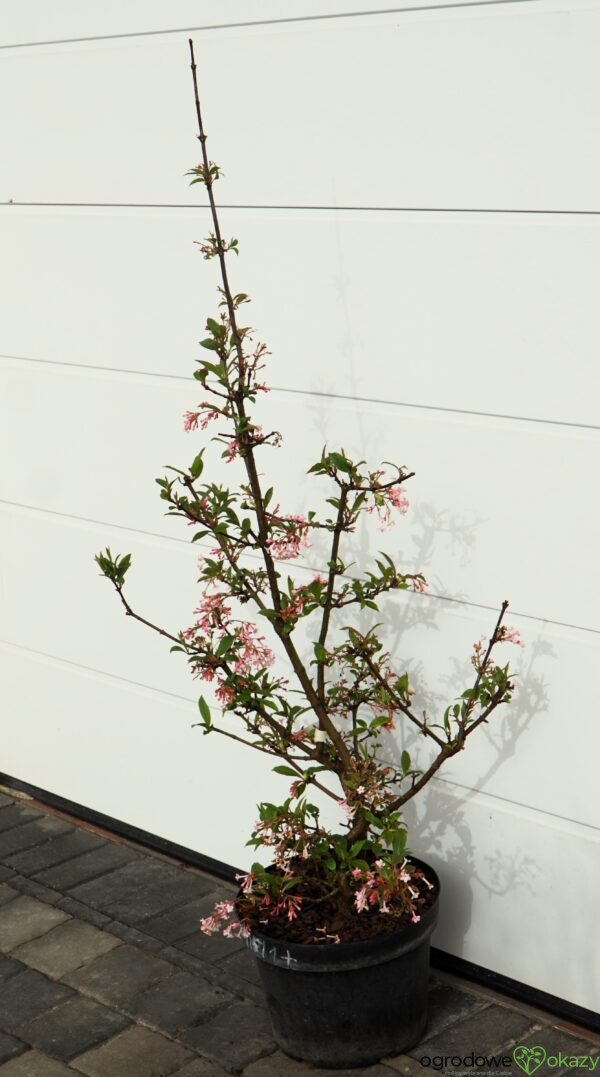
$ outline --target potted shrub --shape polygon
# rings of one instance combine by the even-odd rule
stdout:
[[[377,624],[364,631],[346,623],[352,609],[371,610],[376,621],[381,599],[394,590],[425,591],[424,575],[402,571],[387,554],[353,572],[345,560],[344,543],[364,514],[374,514],[384,528],[408,510],[406,486],[414,474],[397,465],[368,466],[340,449],[325,448],[308,472],[328,478],[332,489],[324,509],[303,515],[282,509],[272,489],[266,489],[260,474],[268,448],[279,444],[280,434],[264,432],[252,417],[258,395],[269,390],[262,377],[267,351],[240,322],[240,309],[249,298],[230,289],[226,254],[238,250],[237,240],[223,240],[214,195],[220,168],[208,158],[199,102],[193,44],[189,42],[202,160],[189,174],[207,189],[213,229],[200,247],[206,259],[216,258],[220,268],[219,311],[207,320],[203,351],[194,374],[203,399],[183,417],[186,431],[211,430],[226,462],[238,461],[245,476],[236,490],[204,479],[204,447],[188,466],[156,480],[169,511],[193,526],[191,542],[201,542],[200,581],[203,589],[192,626],[176,634],[152,624],[131,608],[124,590],[131,557],[104,551],[95,558],[117,592],[127,614],[171,639],[171,650],[185,654],[194,676],[210,685],[221,719],[201,695],[199,706],[204,733],[225,736],[274,757],[276,770],[290,785],[281,804],[263,802],[249,845],[270,851],[271,865],[256,864],[243,876],[237,901],[219,903],[201,929],[245,938],[259,962],[277,1041],[292,1056],[330,1067],[365,1064],[405,1050],[418,1041],[426,1022],[429,940],[438,916],[439,882],[433,870],[409,853],[402,809],[511,695],[514,689],[508,665],[496,662],[497,647],[520,642],[518,633],[504,624],[505,601],[490,636],[474,644],[472,682],[438,719],[414,710],[408,674],[395,669],[379,638]],[[425,766],[417,768],[405,749],[397,764],[382,758],[382,736],[402,721],[432,750]],[[321,572],[308,581],[289,574],[317,532],[327,540],[329,551]],[[323,825],[311,795],[314,789],[338,804],[343,822],[334,830]],[[289,681],[275,670],[268,632],[289,666]],[[312,643],[308,660],[297,640],[300,625]]]

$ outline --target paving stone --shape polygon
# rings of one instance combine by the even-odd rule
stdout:
[[[10,979],[9,984],[0,994],[0,1028],[14,1033],[19,1025],[35,1018],[68,999],[74,994],[70,988],[51,981],[35,970],[26,970]]]
[[[4,982],[19,972],[24,971],[24,967],[21,963],[10,958],[4,955],[0,954],[0,983]]]
[[[17,946],[43,934],[67,919],[69,915],[64,912],[28,896],[20,895],[3,908],[2,915],[0,919],[0,951],[9,952]]]
[[[123,922],[134,925],[145,919],[158,915],[173,907],[203,895],[206,884],[205,880],[182,869],[149,857],[145,857],[74,889],[73,896]]]
[[[22,893],[35,898],[48,904],[54,905],[58,904],[61,895],[53,890],[28,877],[15,873],[10,881],[10,886]]]
[[[144,992],[127,1004],[127,1011],[138,1018],[170,1034],[175,1035],[204,1019],[233,998],[229,993],[185,972],[176,972],[173,976]]]
[[[384,1060],[384,1067],[387,1072],[388,1077],[391,1077],[391,1073],[401,1074],[405,1077],[423,1077],[427,1072],[420,1062],[406,1055],[401,1055],[394,1058],[388,1058]],[[511,1077],[508,1072],[505,1077]]]
[[[22,1053],[26,1050],[26,1045],[21,1041],[0,1031],[0,1064],[6,1062],[12,1058]]]
[[[61,1063],[37,1051],[31,1050],[21,1055],[3,1066],[2,1077],[73,1077],[73,1070],[65,1066]]]
[[[211,914],[216,903],[229,897],[228,892],[220,888],[213,888],[210,892],[199,898],[171,910],[164,914],[145,921],[143,926],[144,931],[168,943],[174,943],[199,931],[200,920]]]
[[[552,1067],[551,1072],[554,1077],[558,1077],[562,1074],[570,1072],[570,1066],[560,1063],[560,1057],[569,1058],[575,1056],[587,1055],[596,1056],[600,1051],[600,1045],[582,1037],[572,1036],[560,1029],[552,1027],[537,1030],[525,1038],[519,1039],[518,1044],[531,1048],[535,1046],[541,1046],[546,1052],[545,1066],[549,1058],[557,1058],[557,1065]]]
[[[17,896],[17,892],[9,886],[4,883],[0,883],[0,907],[5,905],[12,900]]]
[[[115,949],[82,968],[63,977],[64,981],[80,991],[110,1005],[123,1006],[131,999],[139,995],[148,988],[172,975],[176,971],[171,964],[124,944]]]
[[[491,1004],[445,1029],[437,1035],[422,1042],[406,1053],[417,1059],[427,1056],[466,1056],[473,1052],[477,1054],[489,1054],[515,1041],[520,1042],[522,1037],[532,1030],[534,1024],[530,1017],[499,1005]]]
[[[6,830],[0,833],[0,856],[3,861],[14,854],[41,844],[73,829],[72,825],[55,816],[36,813],[37,817],[33,820]],[[13,808],[7,808],[0,811],[0,816],[5,812],[10,812]]]
[[[213,985],[222,989],[239,998],[248,1000],[259,1006],[265,1007],[265,997],[262,987],[258,987],[249,981],[245,981],[236,975],[232,975],[219,965],[211,965],[189,954],[171,947],[166,947],[161,952],[160,956],[175,966]]]
[[[226,1077],[227,1071],[217,1064],[205,1059],[197,1058],[196,1059],[173,1074],[172,1077]]]
[[[34,1019],[19,1025],[15,1032],[35,1047],[65,1062],[116,1034],[129,1024],[128,1019],[90,999],[81,997],[75,997]]]
[[[0,808],[8,806],[14,803],[14,799],[10,796],[4,793],[0,793]]]
[[[13,870],[2,864],[0,864],[0,881],[10,881],[15,874]]]
[[[46,869],[36,874],[36,879],[48,886],[61,891],[68,891],[90,880],[95,879],[115,869],[132,861],[141,858],[142,854],[126,845],[112,842],[108,842],[98,848],[90,851],[54,867]]]
[[[45,869],[55,866],[106,843],[97,835],[85,830],[77,829],[48,841],[44,845],[15,854],[7,859],[7,864],[22,875],[33,875]]]
[[[238,952],[221,960],[217,963],[217,967],[221,968],[231,975],[239,977],[252,983],[262,989],[262,983],[259,972],[257,959],[254,956],[246,947],[244,950]]]
[[[270,1054],[249,1066],[243,1072],[243,1077],[276,1077],[309,1077],[393,1077],[391,1069],[379,1064],[347,1069],[323,1069],[319,1066],[313,1066],[306,1062],[298,1062],[277,1050],[274,1054]],[[423,1077],[428,1077],[426,1072]]]
[[[338,1069],[334,1070],[316,1067],[290,1058],[278,1051],[252,1064],[244,1070],[244,1077],[299,1077],[342,1077],[392,1077],[392,1071],[379,1064],[367,1067]],[[420,1071],[424,1069],[418,1063]]]
[[[22,804],[13,803],[0,808],[0,832],[22,825],[40,817],[41,814],[38,810],[27,807]]]
[[[273,1037],[270,1021],[265,1011],[246,1002],[236,1002],[217,1012],[215,1016],[198,1027],[191,1029],[182,1036],[183,1041],[193,1047],[204,1056],[221,1065],[229,1072],[237,1072],[265,1055],[272,1054],[276,1047]]]
[[[453,985],[443,981],[435,980],[430,985],[428,1000],[428,1018],[426,1030],[423,1039],[430,1039],[449,1026],[482,1008],[487,1004],[487,1000],[460,990]]]
[[[110,930],[120,939],[149,953],[160,954],[164,948],[162,942],[128,925],[120,923],[119,921],[110,920]]]
[[[68,913],[75,918],[85,921],[101,928],[113,923],[112,919],[69,896],[59,897],[57,903],[57,907]]]
[[[13,956],[30,966],[54,979],[58,979],[122,944],[117,938],[91,925],[74,920],[68,920],[42,936],[19,947],[13,952]]]
[[[222,934],[207,935],[198,929],[196,933],[175,943],[176,947],[209,963],[215,962],[230,956],[246,948],[244,943],[238,939],[225,938]]]
[[[147,1077],[162,1077],[173,1072],[184,1063],[193,1059],[192,1053],[179,1044],[167,1039],[159,1033],[143,1027],[134,1026],[127,1029],[105,1044],[74,1059],[72,1063],[73,1067],[89,1077],[132,1077],[137,1074]]]

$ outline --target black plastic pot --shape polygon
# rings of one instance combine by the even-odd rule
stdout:
[[[370,1064],[390,1055],[402,1053],[418,1042],[426,1026],[430,937],[438,919],[439,881],[433,869],[415,858],[410,863],[425,870],[428,878],[437,884],[438,896],[417,925],[409,924],[401,930],[366,941],[325,945],[289,944],[254,931],[246,942],[256,956],[277,1043],[291,1057],[329,1068],[342,1068]]]

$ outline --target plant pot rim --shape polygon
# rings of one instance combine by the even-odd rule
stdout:
[[[431,865],[414,856],[408,856],[409,863],[425,871],[437,890],[433,902],[425,911],[416,925],[410,922],[395,931],[380,934],[370,939],[335,943],[299,943],[275,938],[254,928],[245,940],[247,947],[260,959],[268,963],[298,971],[324,972],[329,971],[341,971],[373,964],[381,964],[413,949],[432,933],[438,919],[440,887],[439,877]]]

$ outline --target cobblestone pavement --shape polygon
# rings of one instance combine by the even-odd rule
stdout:
[[[199,917],[207,915],[216,900],[231,895],[235,888],[215,878],[118,839],[18,795],[0,792],[0,1070],[3,1077],[64,1077],[76,1073],[97,1077],[210,1077],[239,1072],[248,1077],[299,1077],[329,1073],[290,1060],[276,1050],[253,957],[238,941],[206,936],[198,931]],[[423,1057],[489,1054],[519,1044],[544,1047],[548,1056],[598,1054],[600,1038],[565,1025],[558,1027],[550,1017],[445,975],[432,975],[429,1025],[423,1042],[408,1054],[365,1069],[337,1071],[343,1075],[422,1077],[429,1072],[418,1060]],[[558,1076],[569,1067],[541,1070],[539,1077]]]

